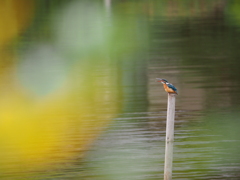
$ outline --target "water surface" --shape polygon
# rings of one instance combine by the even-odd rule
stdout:
[[[73,179],[116,180],[120,179],[143,180],[163,179],[167,96],[161,84],[155,81],[156,78],[166,78],[178,88],[179,94],[176,99],[175,136],[174,149],[173,178],[178,180],[207,179],[240,179],[240,164],[239,151],[240,143],[239,124],[240,80],[239,65],[239,45],[240,40],[238,14],[239,3],[235,1],[214,0],[210,1],[153,1],[95,1],[61,1],[57,3],[35,2],[29,5],[25,15],[19,19],[20,26],[15,26],[17,33],[9,32],[9,38],[0,40],[2,61],[0,82],[1,100],[0,108],[1,126],[0,140],[2,164],[0,168],[2,179]],[[5,38],[7,32],[2,32]],[[23,10],[13,9],[18,12]],[[15,16],[9,17],[14,20]]]

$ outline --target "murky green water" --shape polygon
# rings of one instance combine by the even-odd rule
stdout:
[[[157,77],[167,79],[178,88],[179,94],[176,99],[175,139],[174,146],[173,178],[179,180],[206,179],[240,179],[240,117],[240,50],[240,26],[239,21],[240,3],[236,1],[213,0],[155,1],[62,1],[54,2],[21,0],[2,3],[4,15],[0,22],[9,29],[0,31],[0,53],[1,59],[0,74],[0,156],[2,160],[0,167],[1,179],[48,179],[125,180],[144,180],[163,179],[167,96],[161,84],[154,81]],[[19,5],[25,3],[28,7]]]

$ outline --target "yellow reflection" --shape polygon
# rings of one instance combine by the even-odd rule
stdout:
[[[116,104],[117,100],[116,91],[111,89],[116,83],[115,76],[110,69],[113,69],[108,63],[101,61],[95,65],[90,65],[92,70],[83,72],[80,65],[76,65],[74,69],[69,73],[65,83],[59,88],[41,98],[37,97],[29,91],[28,87],[21,84],[14,76],[16,71],[14,70],[6,75],[9,83],[0,87],[0,148],[1,168],[7,167],[11,164],[11,168],[5,169],[4,172],[19,171],[25,171],[31,169],[35,170],[41,168],[51,168],[77,156],[82,156],[84,152],[89,146],[95,138],[112,119],[117,110],[118,104]],[[91,73],[95,73],[95,77],[90,79]],[[105,68],[97,70],[99,65]]]

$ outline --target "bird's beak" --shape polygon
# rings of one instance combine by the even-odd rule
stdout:
[[[164,81],[160,78],[156,78],[156,79],[157,82],[161,82]]]

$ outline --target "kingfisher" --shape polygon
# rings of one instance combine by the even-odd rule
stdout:
[[[164,88],[166,92],[176,94],[178,94],[177,90],[178,89],[166,80],[167,79],[156,78],[157,80],[157,82],[161,82],[162,83]]]

